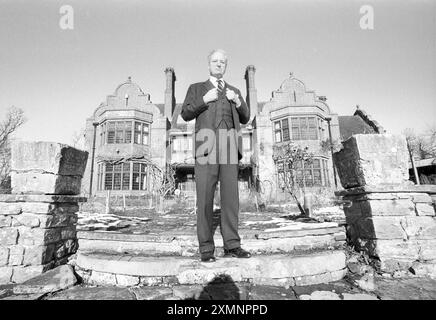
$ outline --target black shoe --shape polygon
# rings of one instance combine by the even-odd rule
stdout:
[[[224,257],[228,257],[245,258],[250,258],[251,256],[251,254],[247,251],[243,249],[240,247],[232,249],[224,249]]]
[[[212,252],[203,252],[205,253],[201,253],[201,261],[204,262],[215,262],[216,260],[215,256],[214,258],[214,253]]]

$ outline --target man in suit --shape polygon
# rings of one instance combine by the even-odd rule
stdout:
[[[245,124],[249,121],[250,112],[238,89],[225,82],[223,78],[227,65],[227,56],[225,51],[218,49],[211,52],[208,57],[209,70],[210,76],[207,81],[193,84],[189,87],[182,107],[181,116],[186,122],[195,119],[195,175],[197,198],[197,232],[201,262],[215,262],[214,252],[215,248],[213,236],[213,201],[217,182],[220,182],[221,215],[220,229],[224,244],[224,257],[248,258],[252,255],[241,247],[238,231],[239,196],[238,191],[238,162],[242,157],[242,140],[240,130],[240,123]]]

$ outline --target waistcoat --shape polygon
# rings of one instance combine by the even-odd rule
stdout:
[[[230,102],[227,99],[224,93],[226,89],[224,88],[223,92],[219,97],[216,103],[216,111],[215,124],[215,128],[218,128],[221,122],[223,121],[227,124],[227,128],[234,128],[233,118],[231,106]]]

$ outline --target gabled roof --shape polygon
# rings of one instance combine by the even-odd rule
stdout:
[[[382,134],[386,132],[384,128],[368,114],[357,105],[356,110],[352,116],[339,116],[338,119],[340,132],[340,136],[342,141],[347,139],[351,136],[355,134]]]
[[[159,110],[161,114],[164,114],[164,111],[165,105],[161,103],[159,104],[154,104]]]
[[[340,133],[340,137],[342,141],[343,141],[355,134],[367,134],[378,133],[359,116],[354,115],[352,116],[339,116],[338,118]]]
[[[263,109],[264,105],[268,102],[258,102],[258,112],[261,113]]]

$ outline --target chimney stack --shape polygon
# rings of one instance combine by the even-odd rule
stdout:
[[[254,65],[250,65],[246,67],[245,77],[247,90],[247,96],[246,100],[249,108],[250,108],[250,112],[252,119],[256,116],[258,112],[257,97],[257,91],[255,85],[255,73],[256,69],[255,69]]]
[[[168,67],[165,69],[166,83],[165,96],[164,100],[165,104],[164,112],[167,119],[171,122],[175,106],[175,94],[174,90],[176,78],[175,75],[174,70],[172,67]]]

